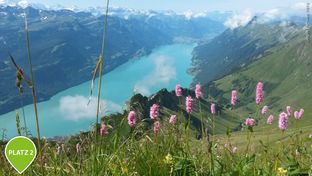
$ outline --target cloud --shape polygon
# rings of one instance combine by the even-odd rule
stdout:
[[[166,84],[170,82],[171,80],[176,79],[176,69],[172,60],[172,59],[166,56],[161,56],[154,58],[153,62],[154,62],[155,67],[153,71],[135,84],[134,89],[135,92],[138,92],[144,95],[149,95],[151,94],[150,90],[151,88],[160,84]]]
[[[257,11],[252,12],[249,8],[240,13],[236,13],[227,19],[225,23],[223,24],[230,29],[234,29],[241,26],[245,26],[254,16],[258,16],[257,21],[259,23],[266,23],[274,21],[279,21],[283,24],[288,22],[287,21],[293,16],[298,16],[305,17],[306,13],[306,9],[307,3],[305,2],[298,2],[283,7],[281,8],[274,8],[269,10],[263,11]],[[310,6],[312,9],[312,6],[310,2]]]
[[[307,3],[303,2],[297,2],[299,3],[295,3],[291,8],[295,10],[306,10]]]
[[[234,29],[238,27],[247,25],[249,21],[250,22],[251,21],[255,14],[249,9],[247,9],[245,10],[240,14],[235,14],[227,20],[225,20],[227,21],[223,24],[227,27],[231,29]]]
[[[273,9],[266,11],[262,14],[259,17],[259,21],[260,23],[264,23],[273,21],[278,20],[282,21],[287,19],[288,17],[288,16],[287,12],[286,12],[281,9],[280,9],[274,8],[276,9]]]
[[[186,19],[190,20],[192,18],[193,14],[193,12],[191,11],[187,11],[183,13],[185,14],[184,15]]]
[[[0,5],[3,4],[7,3],[4,1],[6,0],[0,0]]]
[[[25,8],[29,7],[27,6],[29,5],[27,0],[22,0],[17,3],[20,7]]]
[[[87,107],[88,100],[90,100],[86,97],[78,95],[74,96],[65,96],[60,99],[59,106],[59,110],[64,117],[69,120],[72,120],[76,121],[84,119],[90,119],[95,118],[96,114],[97,104],[96,98],[94,96],[91,100],[90,104]],[[112,102],[111,101],[101,100],[100,104],[101,112],[102,115],[111,112],[118,112],[122,110],[121,106]]]
[[[193,11],[189,10],[187,11],[186,11],[181,15],[184,15],[187,20],[189,20],[193,18],[207,17],[205,16],[207,16],[207,13],[203,12],[195,13]]]

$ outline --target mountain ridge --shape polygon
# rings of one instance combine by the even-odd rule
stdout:
[[[194,49],[192,61],[192,67],[188,70],[194,77],[194,84],[200,82],[204,84],[211,81],[222,78],[224,76],[237,70],[253,61],[271,53],[270,49],[287,42],[296,36],[302,31],[301,27],[291,24],[284,26],[273,24],[262,24],[251,21],[248,25],[245,26],[227,30],[209,42],[203,43]]]

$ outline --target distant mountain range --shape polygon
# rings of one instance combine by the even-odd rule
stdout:
[[[40,9],[29,6],[26,9],[29,23],[30,37],[35,79],[37,86],[37,92],[40,101],[46,100],[58,92],[65,89],[79,84],[90,79],[98,56],[100,52],[104,21],[104,16],[96,15],[86,11],[75,11],[66,9],[56,10],[48,10]],[[124,16],[127,10],[123,10],[123,15],[117,15],[122,13],[122,9],[116,9],[110,12],[115,14],[108,17],[108,34],[107,43],[104,56],[105,62],[104,73],[108,72],[131,59],[137,57],[150,53],[155,47],[176,42],[192,42],[200,40],[212,38],[225,30],[224,25],[220,22],[212,20],[206,16],[199,16],[195,18],[187,18],[183,15],[152,12],[149,15],[145,14]],[[23,16],[24,9],[16,5],[14,6],[0,6],[0,87],[0,114],[10,111],[20,106],[20,100],[21,98],[15,85],[15,71],[8,57],[8,51],[11,52],[16,59],[17,63],[23,67],[28,74],[27,63],[27,58]],[[24,104],[31,104],[30,92],[26,91],[23,96]]]

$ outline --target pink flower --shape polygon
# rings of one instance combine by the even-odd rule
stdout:
[[[177,116],[175,115],[171,115],[169,121],[170,124],[175,125],[177,121]]]
[[[294,113],[294,118],[297,120],[301,119],[300,118],[299,113],[300,112],[296,111]]]
[[[211,105],[211,114],[216,114],[216,110],[215,106],[216,106],[213,102]]]
[[[195,94],[197,99],[199,99],[200,98],[202,94],[201,89],[201,85],[200,84],[196,84]]]
[[[150,117],[152,120],[156,120],[159,115],[159,105],[157,104],[153,104],[150,108]]]
[[[80,143],[77,143],[76,146],[76,152],[79,153],[80,153],[81,149],[81,147]]]
[[[262,109],[261,114],[264,115],[268,112],[268,106],[264,106]]]
[[[154,124],[154,129],[153,127],[154,134],[158,135],[157,134],[159,133],[160,129],[160,122],[158,121],[157,120]]]
[[[287,130],[288,126],[288,115],[284,112],[282,112],[279,116],[279,128],[284,131]]]
[[[178,97],[182,96],[182,89],[180,85],[181,84],[177,84],[175,90],[176,96]]]
[[[231,103],[234,107],[236,105],[237,101],[237,91],[236,90],[232,90],[231,97]]]
[[[292,106],[287,106],[286,108],[287,114],[290,118],[291,117],[293,112],[292,108],[290,107]]]
[[[134,111],[130,111],[128,115],[128,123],[131,128],[133,128],[136,124],[136,113]]]
[[[251,127],[255,126],[255,119],[251,118],[247,118],[245,121],[245,125],[249,127]]]
[[[191,96],[187,96],[186,99],[186,109],[187,113],[191,114],[189,113],[191,113],[193,109],[192,110],[193,106],[193,100]]]
[[[274,117],[275,116],[271,115],[267,118],[267,124],[271,125],[273,122]]]
[[[100,130],[100,136],[102,136],[102,137],[106,135],[107,134],[108,134],[106,125],[103,123],[102,124]]]
[[[299,118],[303,118],[302,117],[304,113],[304,109],[302,109],[304,108],[300,109],[299,114]]]
[[[259,105],[263,102],[263,84],[264,83],[260,82],[257,84],[256,91],[256,104]]]

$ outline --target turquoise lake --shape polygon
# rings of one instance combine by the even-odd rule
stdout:
[[[195,44],[174,44],[156,48],[150,55],[129,61],[103,76],[102,84],[101,109],[101,115],[107,114],[120,111],[125,108],[126,101],[136,92],[142,93],[144,95],[150,95],[163,88],[170,90],[174,90],[176,84],[180,84],[184,87],[188,87],[192,81],[192,77],[187,74],[187,70],[191,65],[192,52]],[[38,109],[40,130],[42,136],[48,137],[70,135],[89,130],[91,125],[95,121],[96,103],[96,97],[91,98],[91,102],[87,107],[91,85],[91,81],[89,81],[65,90],[55,95],[49,100],[44,102],[38,103]],[[17,136],[15,116],[16,111],[13,111],[0,116],[0,129],[4,128],[7,129],[7,137]],[[33,105],[29,105],[24,107],[27,126],[31,131],[32,135],[36,137],[35,120],[33,109]],[[21,125],[24,125],[22,110],[18,108],[21,120]],[[97,84],[94,85],[93,97],[97,95]]]

